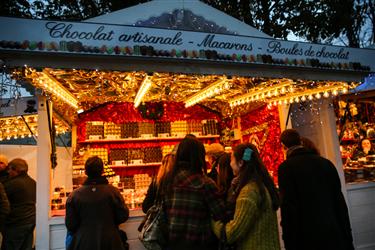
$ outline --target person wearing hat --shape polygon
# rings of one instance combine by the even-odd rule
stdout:
[[[3,183],[7,180],[9,176],[8,169],[8,159],[5,155],[1,154],[0,155],[0,182]]]
[[[69,196],[66,203],[66,211],[65,224],[72,237],[67,248],[69,250],[90,250],[94,249],[101,250],[126,250],[122,241],[118,226],[127,220],[129,215],[129,211],[125,204],[123,197],[117,188],[109,184],[106,178],[102,176],[103,170],[103,161],[97,156],[89,157],[85,164],[85,173],[88,177],[80,188],[73,191]]]
[[[208,146],[206,150],[206,159],[211,166],[211,170],[207,175],[213,180],[217,183],[218,170],[217,169],[220,158],[224,156],[226,154],[223,146],[219,143],[213,143],[209,145]]]

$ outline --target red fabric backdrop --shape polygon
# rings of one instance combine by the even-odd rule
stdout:
[[[274,106],[270,107],[264,106],[245,115],[241,116],[241,130],[243,134],[243,142],[250,142],[254,141],[258,144],[260,151],[261,156],[265,165],[272,175],[277,184],[277,171],[278,167],[282,162],[284,158],[280,141],[280,132],[281,134],[280,126],[278,108]]]

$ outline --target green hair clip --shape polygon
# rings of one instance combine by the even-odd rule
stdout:
[[[247,147],[244,151],[244,153],[242,159],[242,160],[246,161],[250,161],[253,151],[252,149],[248,148]]]

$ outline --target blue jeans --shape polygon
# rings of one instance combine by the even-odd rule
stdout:
[[[25,224],[27,225],[13,226],[6,226],[4,231],[3,234],[3,239],[2,250],[32,250],[33,237],[33,233],[35,226],[35,224]]]

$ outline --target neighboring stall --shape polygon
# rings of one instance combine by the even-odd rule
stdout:
[[[277,168],[283,157],[278,138],[281,130],[292,124],[304,135],[311,137],[321,149],[321,153],[335,163],[343,182],[343,190],[346,194],[334,113],[331,98],[355,88],[369,73],[375,71],[375,50],[360,49],[276,40],[198,1],[152,1],[147,3],[89,20],[89,22],[69,22],[0,18],[1,23],[13,28],[0,33],[0,57],[15,77],[31,84],[38,89],[38,122],[37,183],[38,187],[37,220],[37,249],[63,249],[65,232],[63,217],[51,217],[60,202],[59,196],[53,197],[53,191],[59,191],[63,197],[72,190],[45,190],[51,186],[50,180],[51,164],[49,160],[51,145],[48,130],[48,111],[51,107],[72,126],[73,176],[73,186],[79,185],[82,180],[83,164],[88,155],[99,155],[106,163],[106,172],[113,184],[119,187],[132,211],[130,220],[125,226],[132,248],[141,248],[136,230],[142,215],[138,208],[151,177],[157,170],[163,155],[168,152],[188,133],[194,134],[206,144],[219,141],[228,146],[234,145],[242,141],[251,141],[259,146],[263,160],[276,181]],[[121,18],[128,20],[127,25],[120,23]],[[360,240],[356,239],[357,246],[365,245]]]

